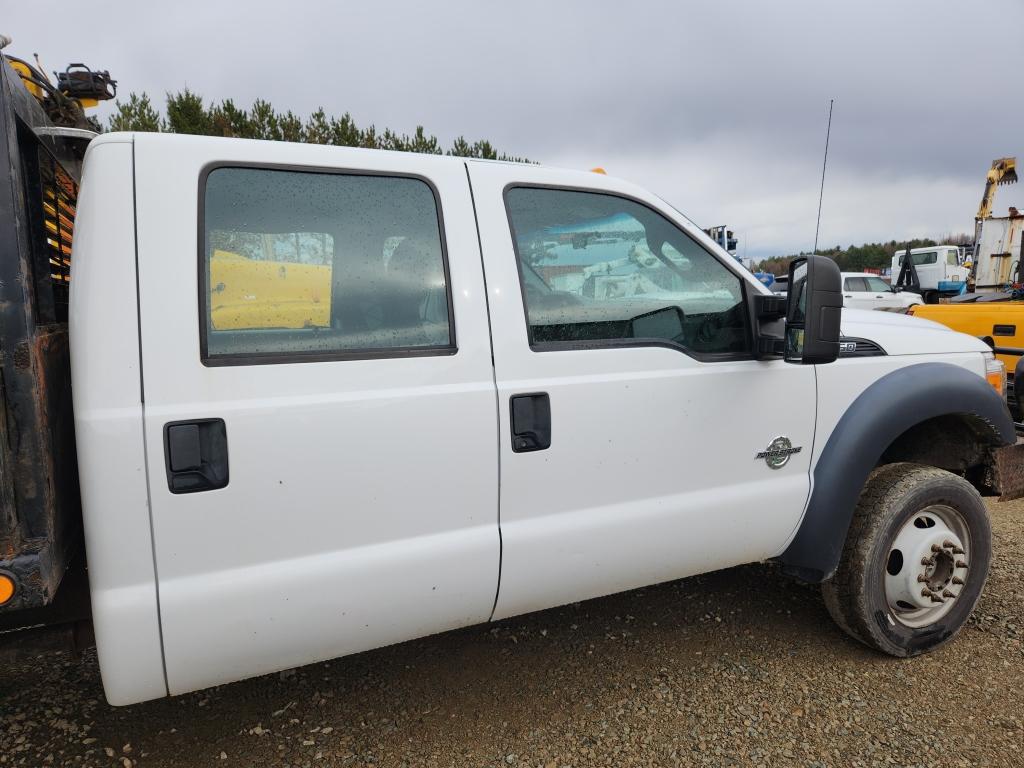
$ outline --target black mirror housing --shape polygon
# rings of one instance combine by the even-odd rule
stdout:
[[[786,319],[785,358],[787,362],[803,364],[825,364],[835,361],[839,354],[840,322],[843,303],[841,274],[838,265],[830,258],[813,255],[796,259],[790,264]]]

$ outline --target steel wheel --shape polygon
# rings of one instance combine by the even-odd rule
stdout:
[[[892,543],[886,564],[885,587],[886,599],[892,615],[897,621],[911,628],[919,628],[936,622],[950,612],[968,579],[971,552],[969,531],[966,522],[957,510],[945,505],[931,505],[913,516],[902,526]]]
[[[832,578],[821,585],[827,609],[842,629],[856,639],[887,654],[903,657],[918,655],[949,643],[966,623],[984,588],[991,560],[991,531],[986,508],[979,494],[964,478],[937,468],[909,463],[893,463],[876,468],[869,476],[853,515],[838,567]]]

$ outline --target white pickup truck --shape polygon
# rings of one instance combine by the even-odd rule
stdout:
[[[653,194],[609,176],[530,165],[319,146],[151,134],[114,134],[92,140],[77,203],[70,304],[73,405],[93,621],[106,697],[116,705],[176,694],[452,629],[739,564],[775,558],[789,574],[823,585],[828,610],[851,636],[890,655],[911,656],[947,643],[964,623],[983,589],[991,556],[990,530],[980,492],[1004,492],[1016,457],[1014,428],[1001,396],[1006,374],[982,341],[904,316],[844,310],[836,264],[817,256],[793,264],[788,300],[774,296],[689,221]]]

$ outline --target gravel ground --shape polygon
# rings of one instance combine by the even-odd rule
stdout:
[[[20,660],[0,671],[0,766],[369,766],[613,766],[732,765],[869,766],[880,765],[1007,766],[1024,764],[1024,501],[991,505],[995,535],[995,561],[989,584],[971,624],[952,645],[921,659],[899,660],[879,656],[842,635],[831,623],[817,590],[795,584],[767,565],[747,566],[435,637],[207,691],[124,708],[110,708],[103,699],[95,657],[50,653]]]

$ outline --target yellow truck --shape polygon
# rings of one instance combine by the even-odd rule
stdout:
[[[937,322],[954,330],[980,338],[991,346],[997,358],[1003,362],[1007,371],[1006,399],[1019,433],[1024,433],[1024,407],[1016,393],[1024,393],[1024,300],[1007,298],[1006,294],[967,294],[969,298],[978,297],[972,301],[957,303],[916,305],[907,310],[909,314]]]

